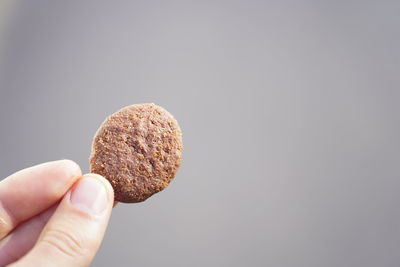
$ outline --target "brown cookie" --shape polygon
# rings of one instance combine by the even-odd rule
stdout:
[[[90,162],[91,172],[102,175],[109,180],[114,189],[116,201],[131,203],[144,201],[152,195],[164,189],[174,177],[180,165],[183,146],[182,141],[182,134],[179,125],[172,115],[164,109],[154,104],[138,104],[125,107],[108,117],[99,128],[93,140]]]

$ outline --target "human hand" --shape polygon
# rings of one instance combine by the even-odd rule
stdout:
[[[46,163],[22,170],[13,174],[0,182],[0,267],[12,263],[12,267],[37,266],[86,266],[90,264],[102,241],[111,213],[114,197],[112,188],[109,182],[99,175],[93,174],[82,175],[79,166],[74,162],[67,160],[63,160]]]

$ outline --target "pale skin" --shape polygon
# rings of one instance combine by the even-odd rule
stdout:
[[[45,163],[16,172],[0,182],[0,267],[9,264],[13,267],[38,266],[58,266],[62,267],[79,266],[89,266],[101,243],[112,211],[114,195],[111,185],[106,179],[99,175],[93,174],[82,175],[80,168],[74,161],[65,160]]]

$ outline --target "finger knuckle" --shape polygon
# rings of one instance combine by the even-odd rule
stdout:
[[[85,247],[83,246],[82,241],[76,236],[65,230],[57,229],[49,229],[45,236],[43,237],[42,242],[45,244],[67,256],[71,257],[75,257],[85,255],[86,251]]]

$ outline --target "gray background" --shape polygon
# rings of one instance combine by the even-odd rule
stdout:
[[[94,1],[15,1],[2,37],[3,53],[0,75],[0,176],[4,177],[19,169],[45,161],[63,158],[74,159],[87,171],[92,136],[105,117],[123,106],[135,103],[154,102],[163,106],[176,116],[184,132],[184,163],[176,178],[165,191],[140,204],[116,206],[102,247],[92,266],[276,266],[280,267],[339,266],[400,266],[400,168],[399,115],[400,79],[400,1]]]

